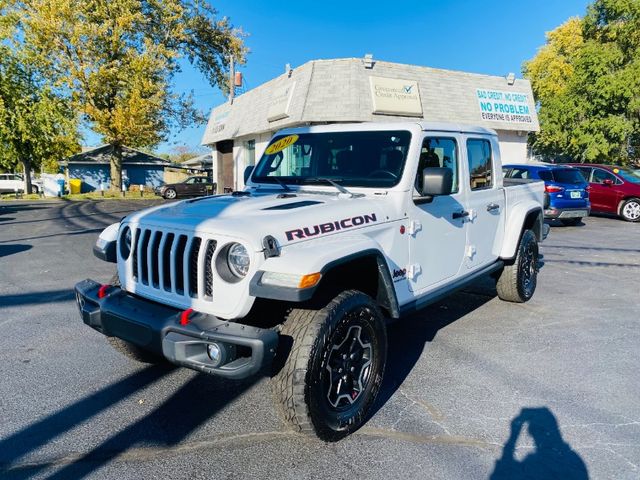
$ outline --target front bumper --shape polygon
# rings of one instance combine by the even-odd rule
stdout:
[[[110,286],[103,298],[97,297],[101,284],[91,280],[84,280],[75,285],[76,299],[84,323],[107,336],[114,336],[165,357],[172,363],[206,373],[234,379],[241,379],[257,374],[270,365],[275,354],[279,336],[274,330],[257,328],[219,319],[212,315],[192,312],[187,325],[180,325],[181,310],[137,297],[117,287]],[[207,346],[215,343],[227,352],[227,363],[216,366],[207,353]]]
[[[554,208],[550,207],[544,211],[544,217],[550,219],[575,218],[580,218],[589,216],[590,212],[590,208]]]

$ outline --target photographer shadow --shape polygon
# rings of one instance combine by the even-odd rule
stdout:
[[[510,436],[503,447],[502,457],[496,463],[490,480],[518,479],[552,479],[583,480],[589,478],[587,467],[582,459],[563,439],[556,419],[552,412],[546,407],[538,408],[523,408],[518,416],[512,420]],[[528,433],[535,445],[535,450],[527,455],[521,460],[515,459],[516,445],[525,425]]]

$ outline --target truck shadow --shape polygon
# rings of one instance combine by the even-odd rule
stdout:
[[[412,370],[420,358],[427,344],[434,340],[439,330],[458,320],[496,297],[495,282],[488,276],[478,280],[459,292],[422,310],[389,325],[388,330],[388,342],[387,363],[383,383],[371,415],[375,415],[393,396]]]
[[[159,381],[172,370],[170,366],[154,366],[143,369],[32,424],[0,441],[0,478],[27,479],[57,469],[48,479],[84,478],[136,446],[172,447],[178,444],[236,398],[251,388],[260,378],[255,378],[240,382],[234,382],[201,374],[194,375],[153,411],[114,434],[89,451],[78,454],[66,452],[66,456],[32,462],[19,463],[21,458],[35,451],[115,405],[135,395],[142,390]]]
[[[32,248],[32,245],[18,244],[13,244],[11,245],[0,245],[0,258],[14,254],[23,252],[28,250]]]

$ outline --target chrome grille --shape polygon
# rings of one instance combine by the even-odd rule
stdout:
[[[133,228],[132,253],[129,260],[134,282],[150,289],[166,292],[185,297],[198,298],[209,301],[213,301],[213,268],[212,263],[217,244],[215,240],[174,232],[165,232],[158,230],[146,228]]]

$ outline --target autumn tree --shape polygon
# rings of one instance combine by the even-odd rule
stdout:
[[[25,180],[25,192],[32,193],[31,174],[32,169],[39,169],[43,164],[50,163],[78,151],[77,119],[67,99],[55,93],[43,77],[42,73],[35,68],[29,58],[24,56],[22,52],[15,50],[14,38],[16,34],[14,18],[5,13],[6,1],[0,0],[0,165],[5,169],[14,170],[21,164]]]
[[[539,104],[540,132],[532,137],[532,145],[537,152],[553,157],[563,155],[584,162],[627,163],[640,156],[640,0],[596,0],[588,9],[585,18],[573,18],[547,35],[547,41],[534,58],[523,65],[523,75],[531,80],[534,94]]]
[[[20,19],[25,45],[39,65],[48,70],[56,85],[69,91],[75,106],[94,131],[102,136],[104,142],[112,145],[114,153],[111,163],[111,187],[117,190],[121,186],[122,146],[149,148],[164,140],[171,129],[184,127],[204,120],[203,115],[195,109],[191,97],[175,93],[173,82],[184,60],[190,62],[201,72],[211,85],[224,85],[230,56],[242,63],[246,52],[242,39],[242,32],[233,28],[226,18],[216,19],[217,12],[202,0],[23,0],[14,6]]]

